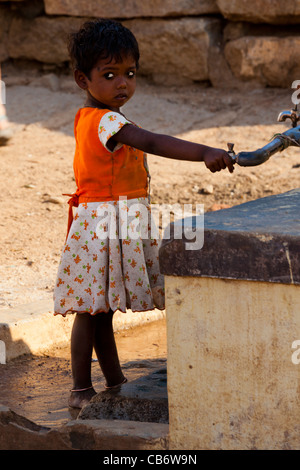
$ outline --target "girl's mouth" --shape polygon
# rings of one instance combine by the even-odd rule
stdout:
[[[122,101],[127,99],[127,95],[125,94],[120,94],[115,97],[115,99],[119,101]]]

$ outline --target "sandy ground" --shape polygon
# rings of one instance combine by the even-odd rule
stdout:
[[[0,196],[1,206],[0,229],[1,248],[0,255],[0,309],[9,308],[32,301],[52,298],[57,268],[66,233],[68,209],[67,198],[61,195],[75,190],[72,166],[74,149],[73,124],[75,112],[83,104],[84,96],[75,87],[70,77],[59,77],[49,74],[41,78],[20,75],[4,77],[6,89],[7,112],[14,128],[14,136],[7,146],[0,148],[1,167],[0,182],[2,189]],[[167,88],[154,86],[141,79],[135,95],[123,110],[127,116],[148,130],[165,133],[221,148],[227,148],[227,142],[234,142],[236,152],[256,149],[267,143],[274,133],[286,130],[290,124],[276,122],[279,111],[292,108],[291,90],[261,89],[245,91],[229,90],[219,90],[197,86],[182,88]],[[277,154],[261,166],[249,168],[236,167],[232,175],[227,170],[216,174],[210,173],[202,163],[183,162],[149,155],[148,160],[152,177],[151,185],[152,203],[183,203],[204,204],[204,210],[209,211],[238,204],[258,198],[287,191],[300,186],[300,149],[290,148],[281,154]]]

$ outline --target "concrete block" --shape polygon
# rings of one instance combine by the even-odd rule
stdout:
[[[168,363],[168,393],[170,416],[170,449],[243,450],[300,450],[299,394],[300,366],[295,360],[297,350],[292,348],[294,341],[300,340],[300,286],[236,280],[166,276]]]

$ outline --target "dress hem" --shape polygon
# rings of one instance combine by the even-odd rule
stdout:
[[[107,313],[111,310],[112,310],[114,314],[117,310],[123,313],[127,313],[127,309],[123,310],[118,308],[114,310],[113,310],[109,308],[108,310],[102,310],[91,313],[90,312],[85,310],[83,311],[74,310],[70,309],[63,313],[54,311],[53,315],[55,316],[60,315],[64,317],[68,316],[67,315],[79,313],[78,314],[88,313],[92,316],[94,316],[98,314],[99,313]],[[134,313],[141,313],[156,310],[156,309],[161,311],[165,310],[165,307],[154,307],[149,309],[143,310],[135,310],[128,308],[130,310]]]

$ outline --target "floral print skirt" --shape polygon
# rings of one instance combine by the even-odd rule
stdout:
[[[165,308],[164,278],[159,269],[158,253],[160,238],[151,215],[151,208],[147,198],[128,199],[124,198],[116,201],[81,203],[78,208],[63,248],[54,291],[54,304],[55,314],[80,313],[88,312],[92,315],[102,312],[131,309],[133,311],[142,311]]]

